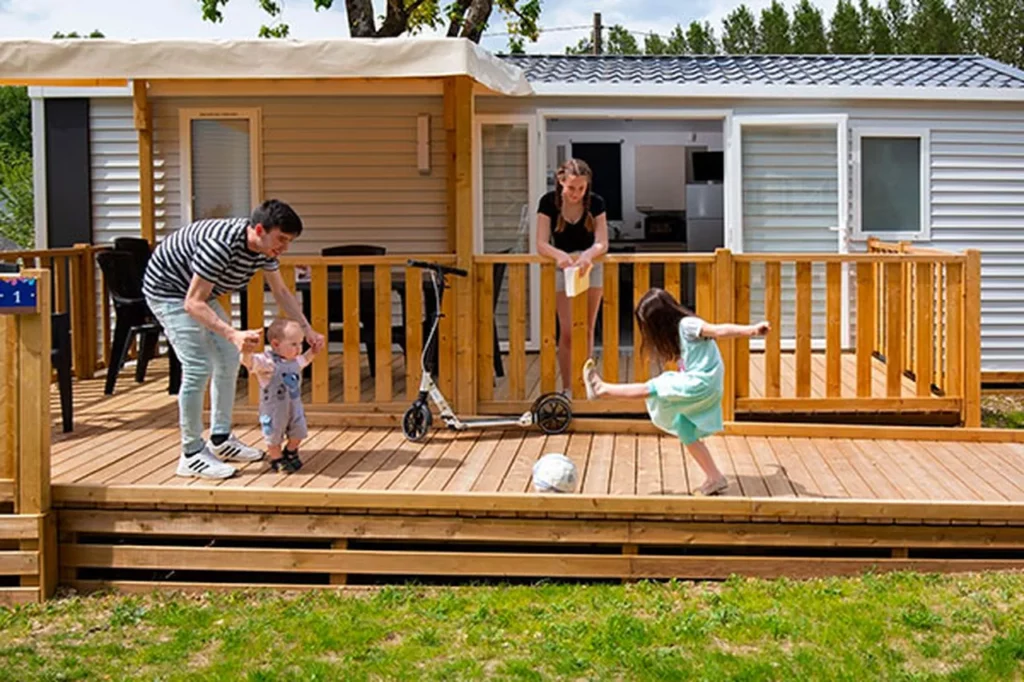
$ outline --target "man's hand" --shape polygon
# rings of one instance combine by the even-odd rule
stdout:
[[[263,330],[235,330],[232,335],[231,340],[240,353],[253,353],[261,350]]]
[[[306,331],[306,340],[314,354],[320,352],[325,346],[325,338],[324,336],[310,327]]]

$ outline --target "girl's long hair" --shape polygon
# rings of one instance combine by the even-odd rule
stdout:
[[[635,314],[641,338],[640,352],[645,359],[651,353],[660,364],[678,359],[681,353],[679,333],[679,323],[685,317],[692,316],[694,313],[676,301],[672,295],[660,288],[652,288],[643,295],[636,307]]]
[[[566,223],[562,213],[562,182],[571,177],[584,177],[587,181],[587,188],[584,194],[583,203],[586,230],[593,232],[595,228],[595,221],[590,211],[592,182],[593,178],[592,170],[586,162],[580,159],[571,158],[563,163],[556,172],[555,205],[558,211],[558,217],[554,232],[563,232]]]

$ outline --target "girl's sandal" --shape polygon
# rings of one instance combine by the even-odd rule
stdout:
[[[585,363],[582,370],[583,380],[586,392],[586,396],[588,400],[595,400],[597,396],[593,386],[592,382],[596,375],[596,363],[592,358],[588,358]]]
[[[695,497],[714,496],[721,494],[729,488],[729,483],[726,477],[723,477],[710,484],[706,483],[699,487],[693,494]]]

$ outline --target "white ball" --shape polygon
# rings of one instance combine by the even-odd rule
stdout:
[[[533,483],[535,491],[542,492],[570,493],[574,491],[577,483],[578,473],[575,464],[565,455],[558,453],[548,453],[537,460],[533,467]]]

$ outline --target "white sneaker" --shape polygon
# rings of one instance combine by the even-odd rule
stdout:
[[[183,452],[180,456],[177,471],[177,476],[200,477],[214,479],[224,479],[232,477],[237,473],[235,467],[225,463],[213,456],[208,447],[204,447],[203,451],[188,457]]]
[[[246,445],[239,440],[234,435],[230,435],[228,439],[219,445],[214,445],[212,441],[207,443],[208,450],[215,456],[221,460],[230,460],[244,462],[250,462],[259,461],[263,459],[265,455],[263,451]]]

